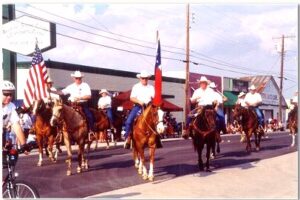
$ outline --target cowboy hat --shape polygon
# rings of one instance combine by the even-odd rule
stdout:
[[[215,88],[217,87],[215,83],[213,82],[212,81],[209,85],[209,87],[214,89]]]
[[[141,73],[136,75],[137,78],[148,78],[152,76],[145,70],[142,70]]]
[[[81,74],[81,72],[79,71],[75,71],[72,75],[71,73],[71,77],[80,78],[81,78],[85,75]]]
[[[99,92],[100,96],[103,92],[104,93],[110,94],[109,93],[106,89],[101,89]]]
[[[46,82],[47,83],[53,83],[53,81],[49,76]]]
[[[239,93],[238,98],[239,98],[245,95],[247,93],[244,93],[243,91]]]
[[[256,87],[253,85],[252,85],[247,89],[252,90],[256,90]]]
[[[208,84],[209,81],[208,80],[205,76],[201,76],[201,78],[196,81],[200,83],[202,82],[206,82]]]

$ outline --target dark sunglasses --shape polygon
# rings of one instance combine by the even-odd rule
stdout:
[[[83,78],[77,77],[74,78],[77,79],[81,79]]]
[[[10,93],[3,93],[3,96],[12,96],[14,94]]]
[[[148,78],[146,77],[141,77],[142,80],[148,80]]]

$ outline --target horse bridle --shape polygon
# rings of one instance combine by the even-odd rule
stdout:
[[[153,133],[157,133],[157,131],[153,129],[149,123],[145,120],[145,123],[148,127]],[[163,120],[159,121],[161,120],[157,120],[157,122],[155,124],[156,127],[159,123],[163,122]],[[159,108],[158,107],[158,109],[159,109]],[[157,114],[158,114],[158,113],[157,112]],[[152,114],[152,116],[153,116],[153,115]]]

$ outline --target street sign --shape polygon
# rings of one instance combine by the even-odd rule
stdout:
[[[26,16],[21,17],[9,22],[2,25],[2,33],[3,43],[2,47],[10,51],[25,55],[31,55],[34,53],[36,42],[38,42],[38,45],[42,52],[56,47],[56,24],[52,23]]]

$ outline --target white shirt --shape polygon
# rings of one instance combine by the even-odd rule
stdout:
[[[294,103],[298,104],[298,96],[294,96],[292,100],[292,103]]]
[[[16,106],[12,103],[10,101],[10,103],[6,105],[2,108],[3,112],[3,117],[6,116],[4,120],[3,118],[3,128],[5,128],[9,125],[15,124],[15,123],[19,122],[19,117],[15,109],[16,109]]]
[[[223,96],[222,98],[221,94],[217,93],[219,92],[213,91],[214,93],[214,99],[216,99],[219,104],[222,104],[223,102]]]
[[[212,103],[216,100],[217,100],[215,93],[211,88],[208,87],[204,90],[201,88],[196,89],[193,94],[191,98],[192,101],[198,99],[196,98],[200,98],[197,100],[199,106],[212,105]]]
[[[32,126],[32,121],[29,115],[26,113],[23,114],[22,112],[19,117],[20,119],[20,124],[23,130],[26,129],[30,129]]]
[[[88,84],[84,82],[83,82],[79,85],[78,85],[75,83],[71,84],[64,89],[62,91],[64,95],[69,94],[70,94],[69,100],[73,102],[75,101],[75,98],[80,98],[84,96],[91,95],[91,90]],[[80,100],[80,102],[85,102],[88,100]]]
[[[246,103],[250,104],[250,106],[257,106],[257,104],[262,102],[262,98],[260,94],[256,92],[253,94],[249,92],[249,93],[246,94],[245,99],[244,99]]]
[[[134,85],[131,92],[130,98],[134,97],[146,104],[148,104],[154,96],[155,92],[154,87],[152,85],[148,84],[145,86],[140,83],[138,83]]]
[[[108,94],[107,96],[101,97],[99,98],[98,103],[98,108],[109,108],[111,107],[111,103],[112,101],[110,96]]]
[[[238,98],[236,104],[241,104],[242,107],[246,107],[247,106],[245,102],[244,98]]]

